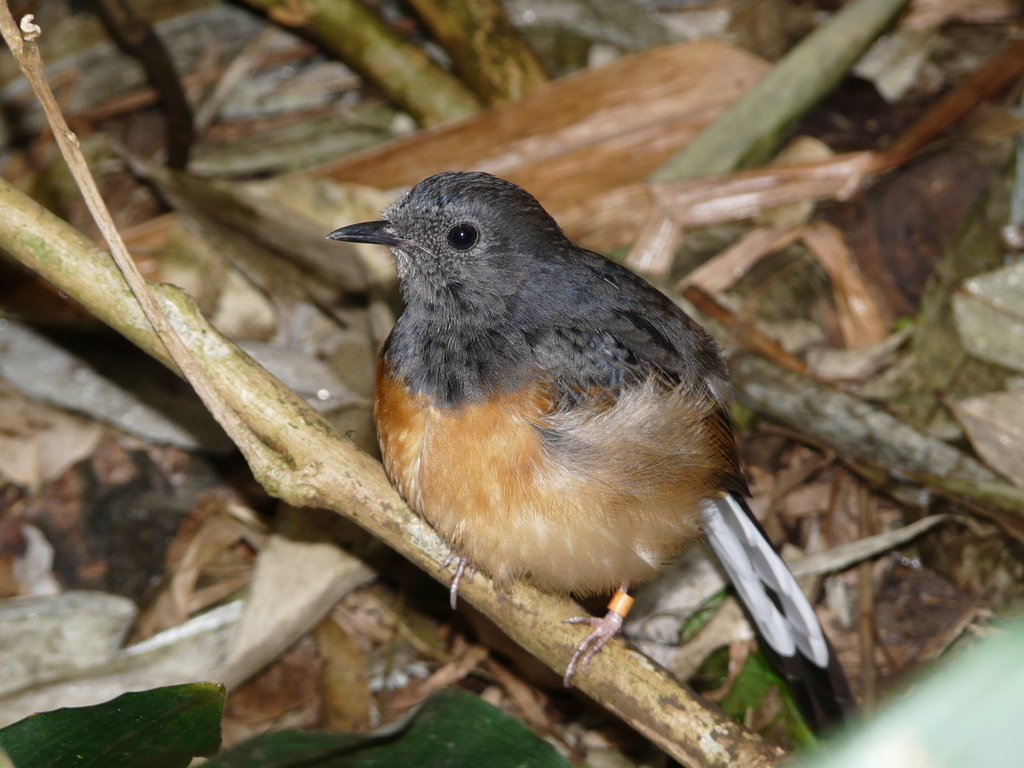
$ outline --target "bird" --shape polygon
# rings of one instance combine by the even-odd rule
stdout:
[[[583,596],[613,593],[606,615],[567,618],[591,628],[566,667],[566,685],[620,629],[633,600],[628,589],[653,578],[684,548],[705,535],[734,586],[768,655],[784,675],[809,723],[818,730],[839,722],[854,705],[848,681],[811,605],[752,513],[728,410],[730,390],[724,354],[706,331],[674,302],[629,269],[574,243],[533,196],[513,183],[482,172],[447,171],[424,179],[383,212],[381,220],[348,225],[328,234],[330,240],[382,244],[393,251],[404,307],[378,356],[374,416],[385,470],[400,493],[452,548],[443,566],[455,565],[450,594],[453,609],[461,581],[480,569],[499,585],[522,579],[545,591]]]

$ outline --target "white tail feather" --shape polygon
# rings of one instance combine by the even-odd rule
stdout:
[[[730,495],[709,500],[703,511],[705,529],[709,542],[729,576],[764,640],[779,654],[786,657],[793,657],[796,650],[819,667],[826,668],[829,664],[829,651],[822,629],[813,609],[788,568],[737,499]],[[779,609],[766,591],[766,586],[776,594],[784,610]]]

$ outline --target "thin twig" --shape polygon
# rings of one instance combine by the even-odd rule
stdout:
[[[692,285],[684,290],[683,296],[700,311],[709,316],[727,329],[734,332],[736,345],[756,352],[789,370],[802,374],[807,373],[807,365],[802,359],[786,350],[776,341],[749,324],[744,326],[732,311],[722,305],[712,296],[696,285]]]
[[[982,100],[996,95],[1005,88],[1017,82],[1024,70],[1024,41],[1017,40],[1009,44],[1004,50],[964,77],[958,85],[929,109],[924,115],[910,126],[882,155],[884,164],[891,169],[902,165],[954,123],[969,112]]]
[[[197,136],[204,135],[222,107],[238,84],[258,68],[266,53],[270,43],[277,31],[275,27],[268,25],[254,38],[246,44],[242,50],[231,62],[225,70],[212,91],[197,111],[194,122]]]
[[[138,270],[123,241],[80,149],[78,138],[69,128],[46,80],[44,67],[36,40],[42,32],[29,14],[22,18],[20,32],[10,11],[7,0],[0,0],[0,33],[11,49],[42,106],[57,143],[115,262],[172,360],[199,395],[213,416],[242,451],[251,466],[266,466],[275,459],[273,454],[226,403],[183,343]]]

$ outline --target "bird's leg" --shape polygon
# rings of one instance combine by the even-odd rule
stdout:
[[[475,565],[471,564],[467,558],[458,556],[453,549],[442,562],[439,570],[445,570],[448,566],[454,562],[456,563],[456,571],[450,586],[450,604],[452,609],[455,610],[457,601],[458,591],[463,576],[465,574],[467,582],[472,582],[477,569]]]
[[[564,620],[564,623],[587,623],[595,629],[581,642],[569,663],[564,676],[564,686],[569,687],[578,665],[583,672],[587,671],[590,661],[599,650],[620,631],[624,619],[633,605],[634,599],[627,594],[628,583],[623,583],[614,594],[608,605],[608,611],[604,617],[577,617]]]

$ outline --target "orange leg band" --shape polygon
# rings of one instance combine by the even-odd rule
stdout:
[[[627,616],[634,602],[634,598],[622,590],[617,590],[612,597],[607,607],[609,610],[614,612],[623,617]]]

